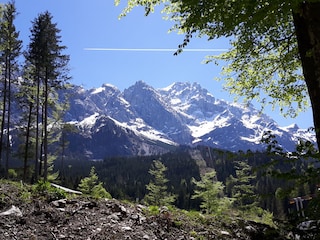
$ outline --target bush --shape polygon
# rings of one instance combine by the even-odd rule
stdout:
[[[65,198],[67,196],[66,192],[65,192],[62,190],[51,186],[50,182],[42,180],[39,180],[37,184],[33,186],[32,193],[38,195],[45,197],[47,201],[52,201]]]
[[[8,175],[9,179],[15,179],[19,176],[18,175],[15,169],[8,169]]]
[[[160,208],[158,206],[150,205],[148,208],[149,214],[155,216],[160,214]]]
[[[91,195],[95,198],[106,198],[111,199],[112,197],[110,193],[106,191],[106,189],[102,186],[102,182],[99,182],[99,184],[93,187]]]

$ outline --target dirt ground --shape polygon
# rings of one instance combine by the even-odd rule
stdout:
[[[153,239],[181,240],[186,239],[260,239],[288,239],[280,236],[278,231],[268,226],[248,221],[237,219],[231,220],[227,222],[220,222],[216,219],[212,218],[192,218],[181,211],[170,212],[166,207],[162,208],[158,214],[150,214],[145,206],[137,204],[125,203],[115,200],[98,200],[82,197],[78,197],[71,199],[63,199],[52,201],[40,197],[34,198],[28,198],[26,192],[22,193],[18,186],[2,183],[0,181],[0,239],[7,240],[13,239],[24,240],[34,240],[81,239],[91,240],[114,239],[124,240]]]

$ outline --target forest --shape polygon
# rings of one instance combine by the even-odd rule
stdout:
[[[166,168],[165,176],[167,180],[167,191],[176,197],[172,204],[179,208],[189,210],[201,210],[201,199],[196,199],[192,197],[198,189],[194,181],[199,181],[206,173],[217,172],[212,181],[214,183],[221,183],[222,187],[217,197],[222,203],[225,197],[232,200],[232,208],[247,211],[259,208],[273,213],[274,217],[280,219],[297,219],[300,214],[293,199],[299,197],[305,198],[304,207],[311,206],[304,214],[315,218],[318,213],[314,211],[313,204],[318,205],[318,191],[319,177],[310,178],[307,171],[315,163],[313,159],[295,160],[293,161],[277,154],[265,152],[239,152],[235,153],[201,146],[194,148],[181,146],[177,150],[158,156],[119,157],[109,158],[99,161],[76,160],[55,161],[55,170],[60,173],[59,182],[63,185],[75,189],[83,178],[89,175],[90,168],[95,167],[99,179],[113,198],[143,203],[148,191],[146,187],[153,177],[149,172],[154,160],[160,160]]]

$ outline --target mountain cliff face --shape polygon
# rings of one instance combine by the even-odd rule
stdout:
[[[273,120],[252,107],[236,103],[230,103],[223,100],[216,99],[205,89],[196,83],[175,83],[163,89],[155,89],[140,81],[122,92],[112,85],[106,84],[97,89],[85,90],[77,85],[70,89],[70,108],[65,117],[67,121],[76,125],[80,133],[70,135],[70,151],[75,152],[81,152],[90,158],[102,158],[107,156],[124,155],[146,155],[162,153],[179,145],[204,145],[233,151],[244,150],[262,150],[266,148],[260,142],[262,136],[266,131],[270,131],[277,136],[278,142],[287,150],[293,150],[299,138],[315,141],[314,135],[296,126],[281,127]]]

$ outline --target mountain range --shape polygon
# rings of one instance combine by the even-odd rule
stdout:
[[[193,146],[202,145],[232,151],[263,150],[267,147],[260,142],[264,132],[271,131],[283,148],[289,151],[293,150],[299,139],[315,142],[315,135],[304,129],[300,129],[296,124],[285,127],[281,127],[272,119],[250,105],[229,102],[216,98],[197,83],[177,82],[165,88],[156,89],[139,80],[133,85],[123,91],[110,84],[105,84],[98,88],[87,90],[79,86],[73,86],[67,90],[70,97],[70,107],[65,116],[66,121],[76,126],[78,132],[68,134],[69,142],[69,150],[73,153],[77,153],[90,159],[101,159],[108,156],[121,156],[161,154],[182,145]]]

